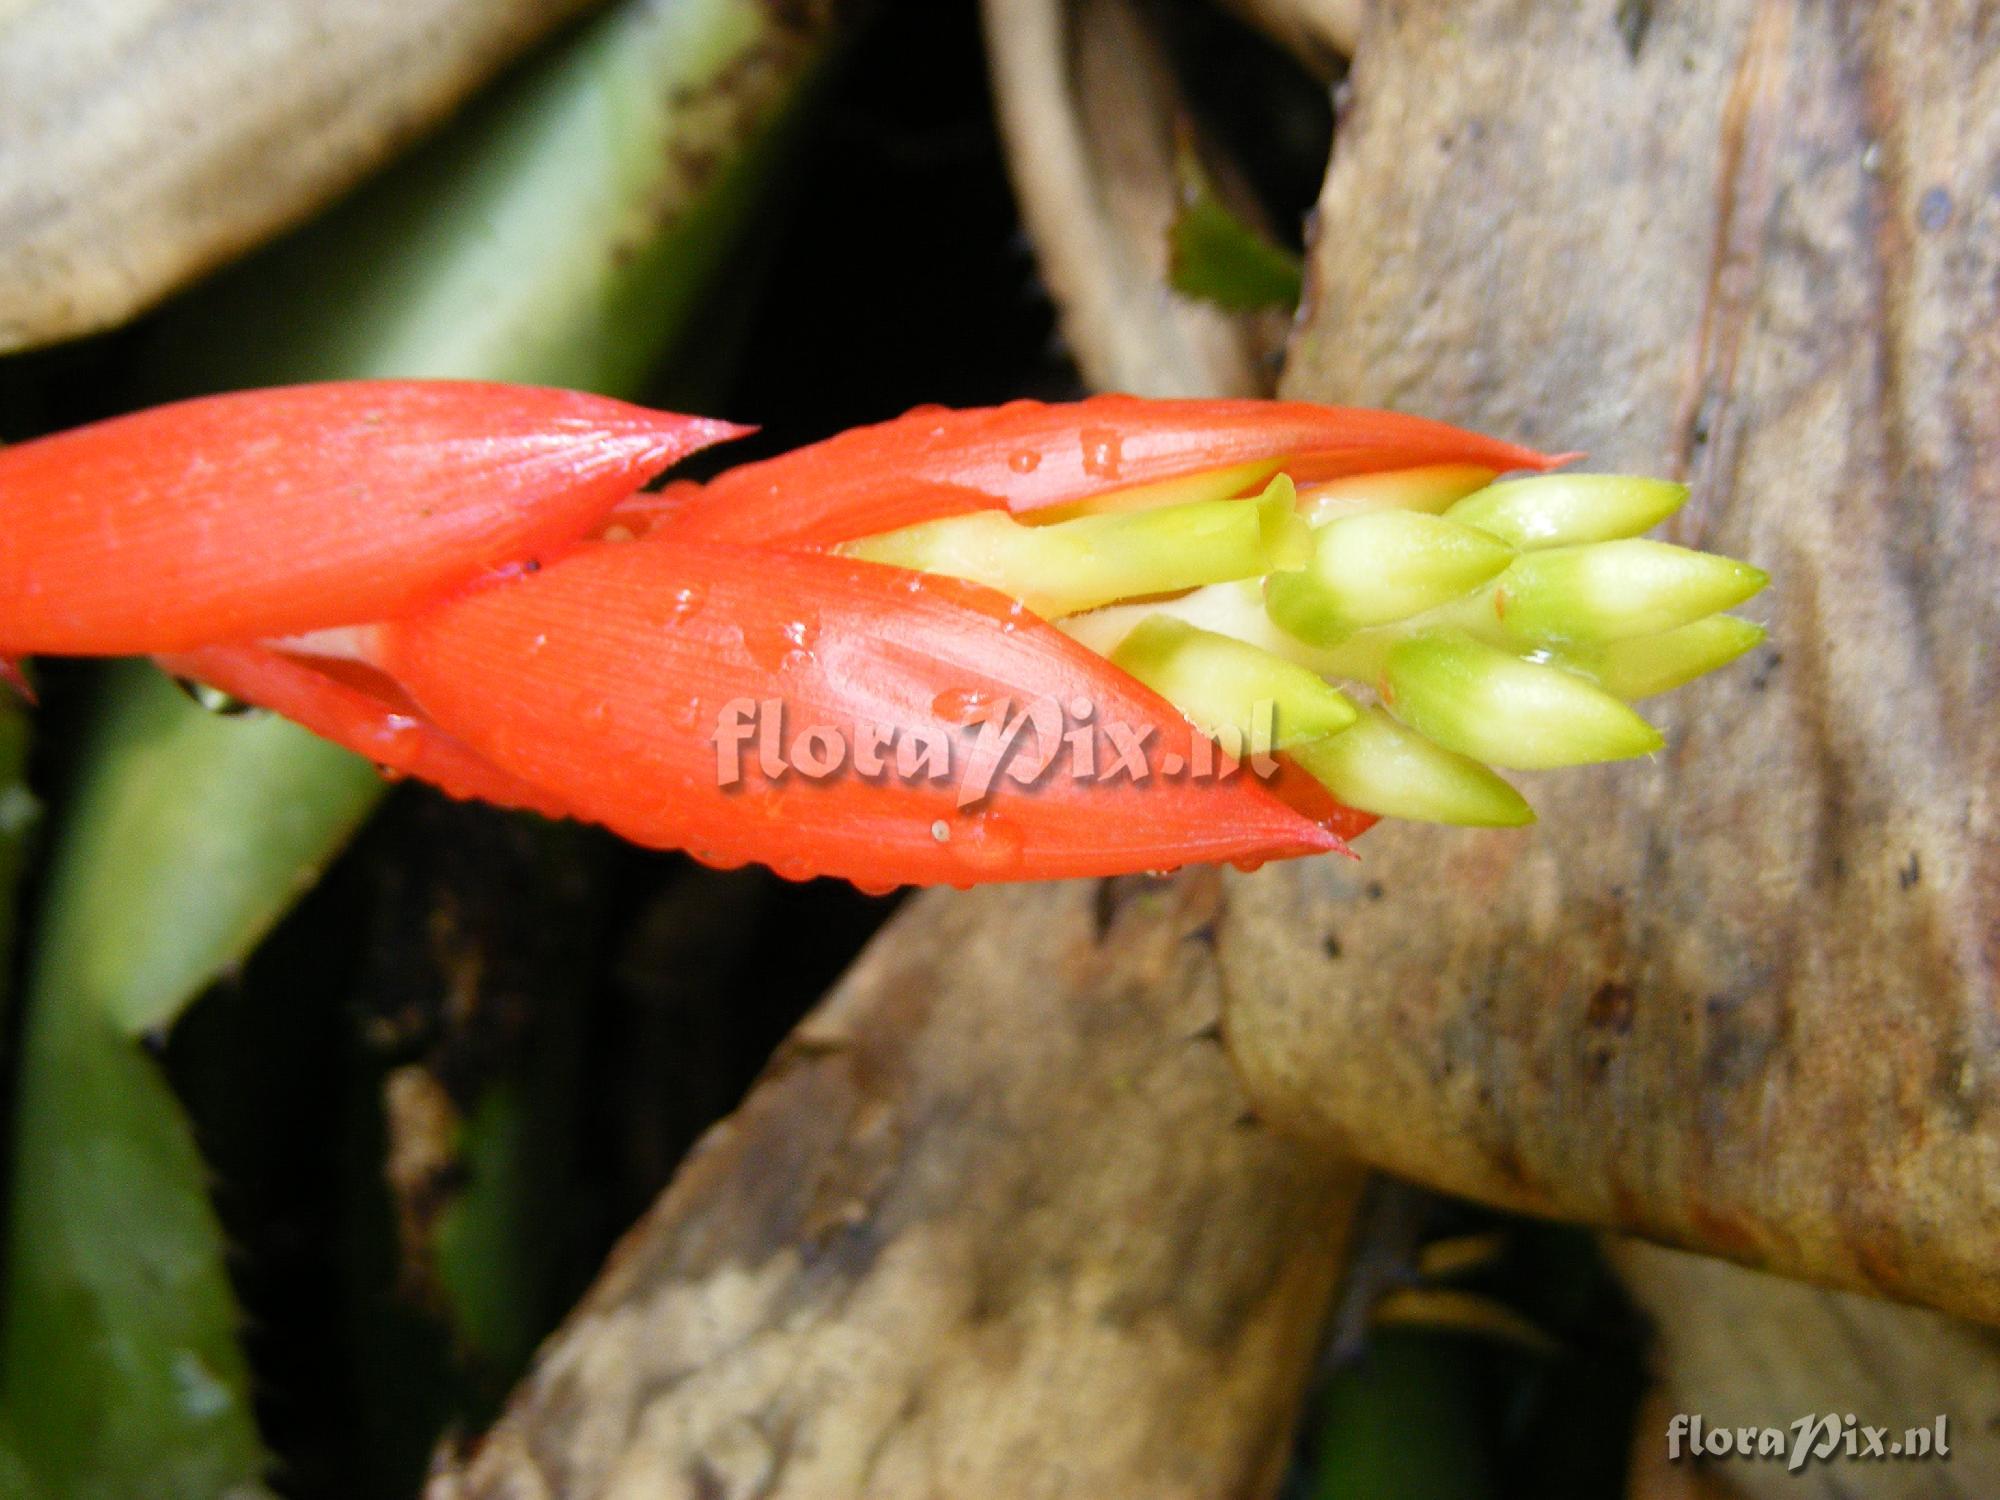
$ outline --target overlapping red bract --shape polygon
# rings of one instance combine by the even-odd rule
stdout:
[[[731,700],[782,701],[795,722],[967,735],[959,703],[1087,702],[1097,718],[1145,728],[1159,754],[1191,758],[1193,730],[1169,703],[992,589],[828,554],[833,543],[975,508],[1034,509],[1185,474],[1278,458],[1300,480],[1442,463],[1544,469],[1543,455],[1418,418],[1292,403],[1109,398],[964,411],[928,409],[654,496],[639,487],[678,458],[743,430],[569,392],[452,382],[360,382],[251,392],[158,408],[0,452],[0,653],[161,654],[167,667],[283,713],[392,769],[466,796],[599,822],[630,838],[726,864],[761,861],[792,877],[832,873],[872,886],[1121,873],[1217,860],[1258,861],[1337,849],[1373,819],[1337,806],[1304,776],[1001,779],[972,807],[949,779],[750,775],[732,788],[717,784],[716,716]],[[332,663],[259,643],[338,626],[369,626],[370,664]]]
[[[371,621],[411,611],[486,572],[560,551],[596,524],[616,502],[682,457],[745,431],[730,424],[660,413],[577,392],[471,382],[360,381],[280,388],[205,398],[153,408],[0,451],[0,652],[59,654],[152,653]]]

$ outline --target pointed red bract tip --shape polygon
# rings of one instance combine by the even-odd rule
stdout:
[[[1265,779],[1264,785],[1273,796],[1332,836],[1333,842],[1328,851],[1355,858],[1348,842],[1366,832],[1380,820],[1377,815],[1348,807],[1336,800],[1327,788],[1288,757],[1279,755],[1275,772]]]
[[[585,393],[477,382],[359,381],[249,391],[176,403],[0,450],[0,648],[14,653],[131,654],[183,650],[221,640],[263,638],[366,622],[415,609],[491,569],[555,556],[596,525],[617,502],[685,455],[748,431],[734,424],[652,411]]]

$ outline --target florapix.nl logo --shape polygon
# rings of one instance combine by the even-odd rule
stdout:
[[[1158,726],[1100,718],[1089,699],[1042,696],[1023,701],[963,693],[942,719],[910,723],[802,721],[782,698],[730,700],[721,707],[713,734],[718,786],[739,787],[752,772],[773,782],[795,777],[813,782],[848,775],[875,782],[956,782],[958,807],[974,807],[989,797],[1002,778],[1027,788],[1058,776],[1099,783],[1164,779],[1220,780],[1243,773],[1266,779],[1278,770],[1276,703],[1257,701],[1245,725],[1217,725],[1215,734],[1191,733],[1185,753],[1164,744]]]

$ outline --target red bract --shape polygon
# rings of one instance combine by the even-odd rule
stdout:
[[[1468,464],[1495,470],[1546,469],[1564,460],[1432,421],[1389,412],[1256,400],[1154,400],[1107,394],[1066,405],[1024,401],[983,409],[920,408],[890,421],[854,430],[770,460],[741,466],[698,488],[688,488],[662,519],[682,538],[759,544],[828,545],[963,511],[1005,507],[1019,513],[1068,503],[1113,490],[1261,460],[1281,460],[1298,483],[1427,465]]]
[[[232,697],[268,708],[372,760],[387,776],[420,778],[459,799],[476,799],[558,818],[573,814],[544,789],[508,775],[439,728],[389,680],[357,663],[308,661],[256,645],[218,645],[156,658],[162,669],[178,677],[203,682]]]
[[[730,424],[660,413],[576,392],[481,383],[381,381],[301,386],[199,399],[133,414],[0,451],[0,653],[78,654],[178,651],[221,640],[274,636],[375,620],[417,608],[488,570],[525,564],[575,541],[619,499],[686,454],[745,431]]]
[[[286,714],[396,772],[432,780],[451,793],[597,821],[643,844],[686,848],[715,863],[764,862],[792,877],[834,873],[870,886],[1106,874],[1225,859],[1248,862],[1336,849],[1373,819],[1333,805],[1307,777],[1261,779],[1224,761],[1206,775],[1170,774],[1215,758],[1182,714],[1135,679],[989,587],[826,553],[831,545],[962,510],[1056,506],[1120,488],[1270,460],[1307,479],[1432,464],[1546,468],[1542,455],[1419,419],[1288,403],[1143,401],[1128,397],[962,412],[922,411],[654,497],[634,492],[673,459],[741,430],[569,393],[453,383],[377,382],[244,393],[144,413],[0,452],[0,651],[173,654],[165,665]],[[941,777],[928,748],[941,740],[956,764]],[[309,642],[275,638],[362,626]],[[1012,759],[996,758],[1010,720]]]
[[[989,588],[817,554],[662,540],[590,547],[514,586],[485,590],[383,629],[379,661],[440,726],[518,778],[546,788],[581,814],[643,844],[686,847],[713,864],[768,863],[785,875],[834,874],[863,883],[932,883],[1111,873],[1214,860],[1282,857],[1339,848],[1339,835],[1288,809],[1242,770],[1227,779],[1161,779],[1156,765],[1168,755],[1191,762],[1193,731],[1172,708],[1115,668]],[[1068,748],[1028,787],[997,767],[988,795],[968,801],[982,737],[993,747],[1007,720],[1052,703],[1061,728],[1143,735],[1151,773],[1076,775]],[[926,733],[945,747],[944,775],[898,774],[893,757]],[[868,729],[879,730],[880,769],[856,768],[853,754]],[[794,747],[814,727],[823,734],[818,776]],[[1024,725],[1015,742],[1023,771],[1036,764],[1033,731]],[[728,723],[748,723],[730,777]],[[773,777],[759,769],[760,739],[785,768]]]

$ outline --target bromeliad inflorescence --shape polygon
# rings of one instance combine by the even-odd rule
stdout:
[[[570,392],[451,382],[362,382],[242,393],[164,407],[0,451],[0,654],[155,654],[167,669],[283,713],[382,764],[459,794],[599,822],[638,842],[873,886],[1120,873],[1216,859],[1246,863],[1336,849],[1380,815],[1492,826],[1528,822],[1528,805],[1491,767],[1540,769],[1644,754],[1661,738],[1628,704],[1725,664],[1761,639],[1760,627],[1724,613],[1764,584],[1754,567],[1637,537],[1679,506],[1685,491],[1660,480],[1546,473],[1561,460],[1418,418],[1297,403],[1100,398],[969,411],[922,410],[696,484],[643,487],[678,458],[743,430]]]

